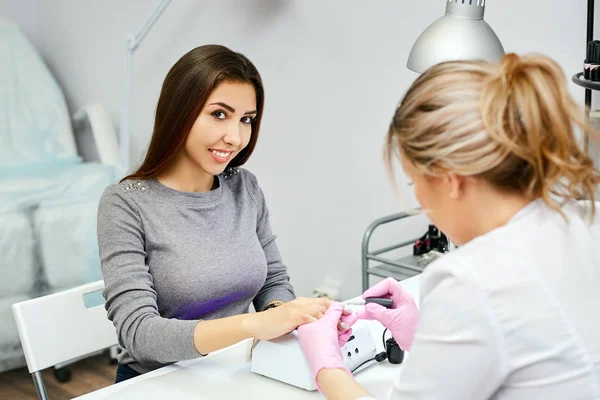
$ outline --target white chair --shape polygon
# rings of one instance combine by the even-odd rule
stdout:
[[[82,357],[114,346],[118,343],[115,329],[112,323],[108,318],[103,304],[87,308],[84,302],[84,295],[100,291],[104,288],[104,284],[101,280],[64,291],[13,304],[12,308],[28,369],[31,374],[40,399],[44,400],[48,399],[41,373],[42,370],[64,362]]]

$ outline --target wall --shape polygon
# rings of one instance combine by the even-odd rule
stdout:
[[[337,279],[344,284],[342,296],[357,295],[360,289],[360,246],[363,231],[373,219],[398,211],[402,206],[389,185],[381,158],[382,141],[395,106],[416,75],[405,68],[406,59],[413,42],[427,25],[444,13],[444,1],[338,0],[319,1],[291,0],[224,0],[216,2],[178,0],[172,2],[136,53],[134,66],[133,141],[132,150],[134,161],[140,160],[151,134],[154,109],[162,80],[170,67],[183,53],[198,45],[209,43],[224,44],[249,56],[261,71],[266,88],[266,111],[259,145],[248,167],[257,175],[267,197],[279,245],[299,295],[306,295],[326,277]],[[0,0],[0,14],[13,18],[22,24],[64,89],[71,111],[94,100],[103,103],[118,122],[122,83],[123,58],[127,34],[135,33],[152,11],[155,3],[147,0],[63,1]],[[523,52],[538,51],[554,57],[570,76],[580,68],[584,55],[586,11],[584,2],[529,0],[495,0],[488,3],[485,17],[509,51]],[[572,84],[572,91],[583,103],[583,90]],[[403,232],[385,234],[381,242],[392,240]]]

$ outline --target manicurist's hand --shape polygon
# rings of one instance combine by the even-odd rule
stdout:
[[[340,303],[334,303],[329,308],[324,317],[315,322],[303,325],[298,328],[298,336],[301,347],[310,365],[318,390],[329,400],[343,400],[356,399],[369,396],[368,392],[355,381],[353,376],[344,364],[341,348],[348,340],[352,332],[352,327],[358,318],[358,313],[348,313]],[[343,329],[340,329],[340,324],[343,324]]]
[[[317,376],[322,369],[340,369],[350,374],[344,363],[340,348],[346,343],[350,336],[351,332],[351,326],[357,321],[357,314],[352,314],[347,316],[343,316],[343,306],[339,303],[335,303],[329,307],[327,312],[323,318],[315,322],[303,325],[298,328],[298,335],[300,344],[305,355],[311,367],[315,381],[318,386]],[[347,330],[344,333],[339,330],[339,322],[345,322]]]
[[[370,297],[384,297],[391,298],[393,303],[393,307],[388,309],[378,304],[370,303],[365,305],[364,311],[360,311],[358,315],[360,319],[377,320],[390,331],[393,337],[403,350],[410,350],[419,321],[419,311],[413,297],[399,282],[392,278],[387,278],[366,291],[362,295],[363,299]]]

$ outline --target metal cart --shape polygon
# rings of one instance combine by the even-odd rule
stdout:
[[[380,218],[371,223],[363,235],[362,250],[362,288],[363,292],[369,288],[369,274],[383,278],[392,277],[398,280],[403,280],[411,277],[423,272],[425,265],[419,265],[419,257],[411,254],[397,259],[386,258],[385,254],[408,246],[412,247],[415,242],[419,237],[389,246],[375,250],[369,250],[370,241],[375,230],[385,224],[398,221],[405,220],[409,218],[418,216],[419,214],[398,213]],[[373,262],[379,263],[372,266]]]

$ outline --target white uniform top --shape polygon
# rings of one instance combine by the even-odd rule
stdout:
[[[389,399],[462,399],[600,399],[600,203],[597,207],[597,216],[591,221],[581,213],[584,203],[572,202],[562,208],[569,221],[538,199],[525,207],[506,225],[477,238],[428,266],[421,278],[420,323],[412,348],[399,377],[390,392]]]

